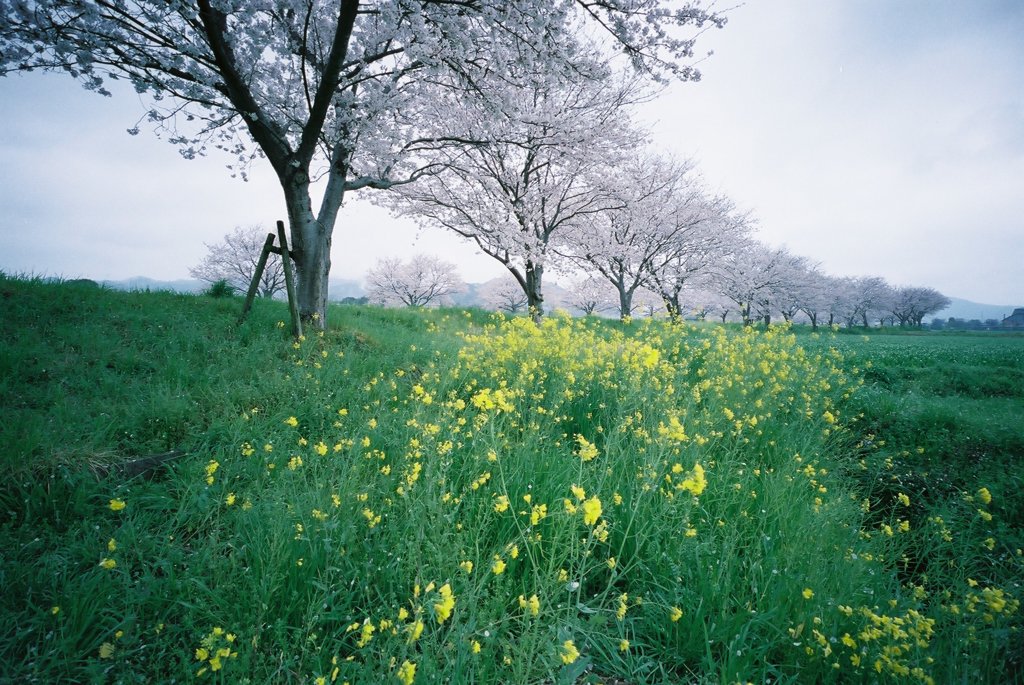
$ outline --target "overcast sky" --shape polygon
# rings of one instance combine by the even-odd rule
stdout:
[[[930,285],[948,295],[991,304],[1024,306],[1024,3],[1019,0],[752,0],[732,10],[726,28],[703,35],[697,52],[715,51],[701,63],[703,81],[670,86],[645,112],[660,147],[681,157],[694,157],[708,183],[757,216],[760,239],[810,258],[834,275],[879,275],[895,285]],[[235,225],[261,224],[269,228],[285,215],[280,190],[266,161],[257,162],[247,183],[230,177],[225,156],[188,161],[145,129],[135,137],[125,132],[140,119],[144,106],[131,91],[119,90],[109,99],[85,91],[65,75],[31,74],[0,79],[0,269],[13,273],[116,279],[142,275],[158,279],[185,278],[207,249]],[[423,231],[355,198],[348,201],[334,233],[332,278],[360,278],[378,257],[432,253],[457,262],[466,281],[481,281],[503,273],[498,264],[442,230]]]

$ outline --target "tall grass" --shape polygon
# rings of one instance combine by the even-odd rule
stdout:
[[[10,478],[0,489],[4,514],[2,674],[11,681],[483,682],[876,681],[1006,680],[1020,665],[1006,654],[1019,636],[1019,560],[996,529],[1005,505],[1000,484],[949,487],[943,497],[921,495],[877,435],[868,439],[861,354],[843,356],[827,338],[801,341],[782,328],[765,333],[651,324],[625,326],[555,317],[539,324],[477,312],[331,308],[327,333],[294,342],[285,333],[282,305],[261,301],[244,327],[233,327],[238,302],[163,294],[123,294],[4,279],[3,424]],[[118,478],[118,462],[171,448],[187,453],[151,480]]]

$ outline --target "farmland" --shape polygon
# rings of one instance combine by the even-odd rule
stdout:
[[[332,308],[326,333],[295,341],[286,333],[284,305],[260,301],[246,324],[235,327],[239,301],[159,293],[125,293],[4,277],[1,437],[7,477],[0,489],[2,518],[0,678],[14,682],[629,682],[1004,682],[1024,679],[1020,580],[1023,576],[1024,337],[860,334],[581,320],[555,315],[538,324],[479,311]],[[181,457],[131,478],[124,464],[172,450]]]

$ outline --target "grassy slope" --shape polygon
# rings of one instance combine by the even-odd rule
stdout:
[[[710,386],[702,403],[688,401],[687,429],[713,436],[705,449],[657,437],[660,423],[679,401],[636,387],[637,378],[658,383],[642,365],[595,377],[584,397],[560,376],[573,343],[558,326],[533,337],[498,328],[477,344],[478,359],[457,368],[458,331],[478,332],[486,319],[481,313],[334,309],[327,337],[294,347],[275,323],[286,315],[279,303],[260,303],[244,327],[232,325],[239,302],[163,294],[129,294],[4,279],[0,440],[9,477],[0,489],[4,545],[0,672],[15,680],[187,680],[209,665],[195,650],[229,649],[220,625],[244,642],[213,676],[249,674],[255,681],[307,681],[338,669],[355,683],[376,680],[410,660],[420,673],[482,682],[577,678],[584,667],[637,682],[688,679],[873,679],[885,638],[857,632],[923,611],[937,622],[930,649],[896,656],[895,666],[926,667],[939,679],[999,680],[1021,674],[1010,645],[1020,644],[1019,614],[996,600],[1014,602],[1020,570],[1020,432],[1006,429],[1021,417],[1019,339],[990,344],[963,338],[838,340],[857,355],[849,365],[874,361],[854,407],[865,415],[844,440],[855,459],[824,452],[820,416],[806,425],[742,407],[759,389],[737,374],[731,390]],[[474,437],[461,432],[464,413],[439,400],[492,377],[535,390],[536,375],[515,360],[541,358],[553,424],[513,413],[481,423]],[[790,353],[784,340],[750,348],[694,330],[681,338],[646,332],[655,347],[700,378]],[[692,456],[708,465],[708,492],[691,504],[652,495],[635,484],[672,478],[671,462]],[[608,544],[579,538],[579,517],[555,512],[573,480],[603,500],[612,535]],[[98,480],[90,468],[175,448],[189,454],[153,482]],[[541,541],[492,511],[498,480],[514,502],[528,492],[552,509]],[[618,471],[591,470],[567,453],[575,434],[600,435],[601,460],[618,454]],[[386,635],[401,606],[425,611],[427,627],[419,643]],[[614,324],[580,329],[572,335],[590,340],[577,373],[586,374],[588,356],[610,338],[614,355],[625,345]],[[415,497],[395,497],[395,482],[412,492],[409,453],[422,441],[452,458],[425,458]],[[455,587],[456,619],[436,623],[437,588],[412,597],[412,582]],[[763,422],[733,430],[720,416],[729,406]],[[584,581],[574,602],[555,601],[564,592],[562,570]],[[584,653],[576,663],[560,667],[561,644],[572,637]],[[537,621],[522,616],[518,595],[543,597]],[[327,451],[352,458],[343,470],[315,456],[321,438]],[[876,531],[905,520],[913,532],[892,538]],[[365,648],[355,645],[369,620],[379,632]],[[673,605],[686,607],[686,620],[676,624],[663,617]],[[487,575],[495,555],[510,565],[502,576]],[[990,506],[975,499],[982,484],[994,495]],[[447,449],[425,424],[456,441]],[[612,492],[627,494],[621,511],[611,504]],[[526,565],[509,555],[512,543],[530,560]],[[843,632],[862,644],[844,653]],[[121,513],[105,506],[113,498],[129,503]],[[868,583],[879,602],[861,605]],[[458,570],[462,560],[475,562],[473,575]],[[884,678],[904,677],[887,661]],[[118,560],[110,572],[96,566],[106,558]],[[978,509],[994,513],[994,522],[979,521]],[[609,570],[606,555],[626,564]],[[520,349],[505,363],[503,350]]]

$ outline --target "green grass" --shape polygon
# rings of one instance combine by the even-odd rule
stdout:
[[[3,277],[0,281],[3,328],[0,435],[8,477],[0,487],[0,583],[0,682],[332,682],[402,682],[415,666],[414,682],[928,682],[1009,682],[1021,676],[1021,441],[1024,339],[956,336],[812,336],[634,322],[504,320],[479,311],[331,307],[326,334],[297,342],[287,336],[281,303],[259,301],[244,326],[236,327],[239,299],[121,292]],[[186,454],[147,479],[118,476],[117,464],[173,449]]]

